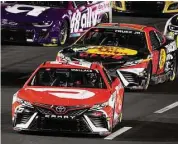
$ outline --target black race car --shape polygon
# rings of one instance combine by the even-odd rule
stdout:
[[[151,81],[154,84],[162,83],[168,80],[174,81],[176,74],[176,42],[169,35],[169,39],[161,34],[158,30],[153,27],[146,26],[133,24],[104,23],[99,25],[96,27],[92,28],[75,42],[72,46],[59,51],[57,58],[59,61],[64,55],[73,59],[84,59],[88,61],[97,61],[102,63],[109,71],[113,75],[117,75],[119,72],[119,76],[124,82],[127,86],[127,88],[134,89],[147,89]]]

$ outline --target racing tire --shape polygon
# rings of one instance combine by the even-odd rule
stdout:
[[[58,39],[58,45],[62,45],[66,44],[67,40],[68,42],[69,34],[69,25],[67,21],[65,20],[64,20],[61,25],[59,34]]]
[[[176,79],[177,67],[177,58],[175,54],[175,58],[173,62],[173,70],[170,76],[169,81],[174,81]]]
[[[143,85],[143,90],[147,90],[150,84],[151,79],[151,75],[152,67],[150,63],[148,67],[146,70],[146,80],[144,84]]]
[[[107,13],[103,14],[103,15],[101,19],[100,23],[108,23],[109,21],[109,17]]]

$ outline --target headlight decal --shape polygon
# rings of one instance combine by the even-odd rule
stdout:
[[[16,102],[17,100],[18,92],[17,92],[13,95],[12,104]]]
[[[29,102],[18,97],[17,97],[16,101],[22,105],[23,106],[29,107],[33,108],[32,104]]]
[[[32,22],[33,26],[38,27],[50,27],[53,23],[53,21],[44,21],[42,22],[37,23],[33,23]]]

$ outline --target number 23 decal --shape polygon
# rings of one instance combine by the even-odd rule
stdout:
[[[50,8],[48,7],[35,6],[25,5],[19,5],[17,4],[13,6],[8,6],[5,10],[8,12],[16,14],[21,13],[27,12],[27,15],[33,16],[37,17],[39,15],[44,11]],[[32,9],[29,9],[30,8]]]

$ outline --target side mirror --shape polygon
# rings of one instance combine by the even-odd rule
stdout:
[[[119,70],[116,70],[116,73],[117,75],[120,79],[124,87],[127,87],[129,83],[121,73]]]

